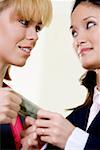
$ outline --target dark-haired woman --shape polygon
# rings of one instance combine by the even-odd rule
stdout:
[[[73,43],[76,53],[77,54],[79,58],[83,68],[87,69],[87,73],[81,78],[81,83],[86,87],[88,92],[86,100],[84,104],[74,109],[74,110],[66,119],[60,115],[56,113],[51,112],[44,110],[40,110],[38,113],[38,118],[35,123],[37,128],[36,132],[40,137],[41,141],[43,141],[49,143],[47,147],[48,150],[52,149],[53,150],[59,149],[72,150],[100,150],[100,0],[76,0],[71,14],[71,26],[70,28],[72,33],[73,39]]]

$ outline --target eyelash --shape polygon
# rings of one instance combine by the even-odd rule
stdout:
[[[23,26],[27,27],[29,25],[30,21],[20,19],[19,21]],[[37,32],[41,31],[41,27],[38,25],[35,27],[36,31]]]
[[[76,38],[75,37],[77,36],[77,32],[74,30],[72,30],[72,37]],[[76,36],[75,34],[76,32]]]
[[[27,26],[29,25],[29,21],[20,19],[19,21],[22,25]]]
[[[93,21],[89,21],[88,23],[87,21],[86,28],[86,29],[90,29],[92,27],[96,25],[97,24]],[[89,25],[90,25],[90,26],[89,27]]]
[[[41,31],[41,28],[38,24],[35,29],[36,29],[36,33],[37,32]]]
[[[93,21],[89,21],[88,23],[87,21],[86,28],[87,29],[89,29],[95,26],[97,24]],[[74,30],[72,30],[72,36],[75,38],[76,37],[78,33]],[[75,36],[75,34],[76,34],[76,35]]]

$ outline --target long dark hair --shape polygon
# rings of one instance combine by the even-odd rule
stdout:
[[[83,105],[83,106],[86,105],[91,105],[93,101],[94,88],[96,85],[96,72],[94,71],[88,71],[82,75],[80,79],[80,81],[81,85],[85,86],[87,90],[87,94],[86,99]]]
[[[87,91],[87,96],[85,101],[83,105],[81,106],[87,105],[91,105],[93,101],[93,98],[94,88],[96,85],[96,72],[91,70],[89,71],[88,71],[83,75],[82,75],[80,79],[81,85],[85,86],[88,92]],[[71,14],[72,12],[73,14],[73,12],[75,9],[80,3],[87,2],[99,7],[100,7],[100,0],[75,0],[75,2],[73,6]]]

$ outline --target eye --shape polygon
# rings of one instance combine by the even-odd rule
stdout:
[[[42,31],[41,30],[41,28],[38,24],[36,27],[36,32]]]
[[[22,25],[27,26],[29,25],[29,21],[21,19],[19,21]]]
[[[92,21],[89,21],[86,26],[87,29],[89,29],[94,26],[96,25],[96,23]]]
[[[78,34],[75,30],[72,30],[72,36],[75,38]]]

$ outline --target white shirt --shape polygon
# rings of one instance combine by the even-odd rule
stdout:
[[[84,150],[84,148],[88,139],[89,135],[86,131],[81,130],[81,129],[76,127],[70,136],[66,143],[65,148],[64,150]],[[94,106],[94,101],[99,104],[100,104],[100,91],[97,90],[97,87],[94,88],[93,102],[92,106],[91,106],[88,120],[87,124],[87,128],[85,129],[89,129],[88,128],[95,117],[99,111],[99,109],[96,114],[92,114],[92,110],[95,109]]]

